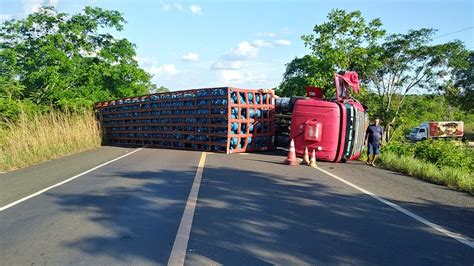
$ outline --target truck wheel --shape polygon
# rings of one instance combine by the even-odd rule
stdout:
[[[345,159],[341,159],[340,163],[341,162],[342,163],[346,163],[348,161]]]
[[[422,138],[421,141],[424,141],[428,138]]]

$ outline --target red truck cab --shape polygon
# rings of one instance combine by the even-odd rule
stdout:
[[[310,98],[299,99],[295,102],[292,113],[291,122],[291,130],[290,135],[294,142],[297,156],[303,156],[306,146],[310,153],[315,150],[317,160],[336,162],[343,162],[359,158],[364,144],[365,133],[368,123],[368,118],[366,109],[362,104],[355,100],[350,98],[349,87],[353,87],[354,91],[358,91],[357,73],[353,72],[349,72],[343,75],[336,75],[336,100],[327,100],[323,99],[321,88],[307,87],[307,96]]]

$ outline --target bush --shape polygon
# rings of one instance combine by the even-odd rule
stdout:
[[[465,144],[448,140],[429,140],[416,143],[414,150],[414,157],[435,164],[439,167],[449,167],[462,169],[468,171],[474,171],[474,151],[470,148],[465,145]]]
[[[379,159],[379,163],[388,169],[403,173],[434,183],[447,186],[454,189],[468,192],[474,195],[474,176],[473,172],[458,168],[448,167],[447,166],[440,168],[434,164],[414,158],[410,156],[400,155],[386,150]]]
[[[421,142],[413,143],[398,142],[392,141],[383,147],[382,154],[377,161],[385,168],[399,172],[431,182],[474,194],[474,150],[467,146],[466,144],[449,140],[429,140]]]
[[[383,147],[383,152],[386,152],[394,154],[398,156],[404,156],[413,157],[420,160],[434,164],[439,167],[450,167],[462,169],[466,171],[474,171],[474,151],[465,144],[449,140],[427,140],[415,143],[391,142]]]
[[[13,100],[5,98],[0,98],[0,127],[5,126],[11,122],[15,122],[19,120],[21,116],[25,116],[28,118],[32,118],[37,115],[46,113],[50,109],[46,106],[42,105],[37,105],[29,100],[25,100],[21,101],[17,100]]]
[[[405,155],[406,156],[413,156],[414,154],[415,148],[413,144],[407,143],[392,141],[382,147],[382,151],[385,152],[389,152],[395,154],[399,156]]]

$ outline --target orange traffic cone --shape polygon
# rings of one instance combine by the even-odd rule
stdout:
[[[313,148],[313,150],[309,166],[313,167],[317,167],[315,154],[315,150]]]
[[[306,165],[310,165],[310,160],[309,156],[308,149],[309,148],[305,147],[305,151],[303,159],[302,164]]]
[[[294,144],[294,140],[292,139],[290,143],[289,154],[288,152],[288,157],[285,162],[286,162],[287,165],[293,165],[291,166],[297,165],[299,164],[297,159],[296,156],[295,148]]]

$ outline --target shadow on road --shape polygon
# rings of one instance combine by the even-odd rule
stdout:
[[[52,194],[63,210],[71,214],[86,215],[88,219],[96,225],[98,233],[88,235],[79,239],[62,243],[65,247],[78,250],[86,254],[98,257],[107,256],[127,264],[138,258],[153,263],[165,264],[167,262],[193,179],[195,172],[195,168],[188,171],[168,171],[164,170],[157,172],[144,171],[114,172],[102,175],[96,178],[110,179],[129,185],[104,188],[98,188],[86,194]],[[129,179],[121,182],[120,179]]]
[[[246,265],[261,264],[261,259],[270,264],[296,265],[307,264],[405,264],[430,265],[461,261],[473,255],[467,247],[458,248],[457,242],[428,231],[419,223],[391,208],[375,201],[369,196],[346,189],[339,189],[320,180],[309,178],[314,172],[303,173],[296,171],[290,176],[268,174],[241,169],[238,175],[229,168],[208,168],[204,172],[206,178],[202,185],[196,216],[188,248],[194,252],[188,252],[187,258],[191,265],[202,261]]]
[[[363,194],[356,193],[339,183],[335,184],[323,179],[319,180],[304,172],[296,172],[290,176],[279,174],[277,164],[271,173],[210,165],[205,168],[187,253],[187,265],[221,263],[234,265],[297,264],[401,264],[432,265],[473,260],[472,251],[449,238],[442,237],[413,220]],[[191,185],[194,171],[176,171],[163,170],[154,172],[146,171],[117,172],[99,177],[126,179],[134,185],[102,189],[98,188],[89,194],[53,194],[64,210],[70,213],[86,213],[89,220],[102,229],[85,237],[62,243],[67,247],[94,256],[110,256],[126,264],[137,258],[153,263],[166,264],[168,259]],[[431,208],[430,203],[416,208]]]

